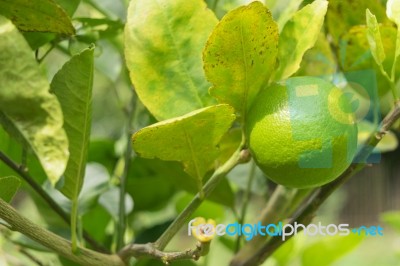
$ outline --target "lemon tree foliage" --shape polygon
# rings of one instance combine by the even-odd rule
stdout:
[[[51,84],[51,91],[58,97],[64,116],[64,126],[69,142],[69,151],[70,155],[64,175],[63,183],[61,191],[72,200],[76,200],[82,187],[87,157],[91,125],[92,99],[92,92],[94,64],[93,57],[94,47],[91,47],[74,56],[62,67],[54,77]]]
[[[368,29],[367,32],[367,36],[368,42],[371,48],[371,52],[377,64],[381,67],[383,62],[384,61],[386,56],[384,50],[381,36],[378,23],[376,17],[368,10],[366,11],[366,15],[367,21],[366,19]]]
[[[330,34],[332,35],[335,44],[339,44],[342,36],[348,32],[351,27],[359,25],[365,25],[365,12],[367,8],[374,14],[377,16],[377,20],[382,23],[387,21],[385,14],[385,8],[376,0],[358,0],[350,1],[334,0],[329,1],[329,6],[326,18],[326,25]]]
[[[275,74],[275,80],[285,79],[291,76],[299,69],[304,53],[308,50],[313,47],[316,42],[322,27],[327,10],[328,2],[324,0],[317,0],[298,11],[293,16],[285,25],[281,33],[279,40],[279,47],[278,52],[279,66]],[[308,34],[304,34],[306,30]]]
[[[207,78],[212,84],[210,90],[210,94],[216,98],[221,103],[227,103],[234,107],[237,112],[243,115],[247,112],[259,91],[266,85],[275,67],[276,61],[278,41],[278,30],[277,25],[268,9],[259,2],[254,2],[246,6],[240,7],[228,13],[219,23],[215,28],[208,40],[203,53],[204,67]]]
[[[203,178],[206,172],[212,168],[213,161],[217,158],[218,154],[217,146],[223,136],[231,126],[235,118],[234,111],[229,105],[216,105],[209,107],[203,108],[180,117],[167,120],[155,124],[138,131],[133,137],[133,146],[135,151],[141,156],[147,158],[157,158],[165,160],[179,161],[183,163],[186,172],[197,181],[198,187],[201,189]]]
[[[75,30],[67,13],[55,2],[51,0],[2,0],[0,3],[0,14],[10,19],[21,31],[36,32],[49,32],[67,35],[74,35]],[[76,2],[75,0],[70,2]],[[73,6],[70,3],[68,5]]]
[[[50,86],[46,78],[38,66],[28,45],[16,28],[7,18],[0,17],[1,36],[0,49],[0,78],[2,82],[0,89],[0,115],[3,127],[12,135],[27,143],[34,152],[40,161],[50,181],[53,183],[57,182],[65,170],[68,158],[68,140],[65,132],[63,128],[63,118],[60,105],[56,97],[49,92]]]
[[[347,237],[331,236],[309,242],[299,234],[291,240],[253,236],[253,241],[245,241],[246,236],[211,237],[190,228],[184,231],[193,233],[190,241],[179,234],[192,218],[194,225],[207,222],[213,224],[232,222],[256,224],[260,221],[284,221],[309,225],[322,203],[353,175],[383,152],[394,152],[386,157],[397,157],[400,108],[398,100],[400,67],[399,1],[359,0],[265,0],[173,0],[39,0],[0,0],[0,264],[112,266],[169,264],[191,266],[202,256],[210,256],[200,262],[205,265],[260,265],[264,263],[284,265],[298,264],[315,265],[335,263],[366,239],[353,234]],[[397,227],[398,212],[382,216],[383,221]],[[323,211],[333,217],[337,214],[328,203]],[[219,247],[223,247],[225,256],[221,256]],[[341,206],[333,199],[336,210]],[[31,253],[29,249],[46,251]],[[46,224],[46,229],[35,224]]]
[[[158,120],[162,120],[179,116],[211,104],[212,100],[208,93],[209,84],[205,78],[202,69],[202,62],[201,53],[208,36],[217,22],[214,14],[206,8],[205,3],[200,0],[189,1],[181,0],[174,1],[164,0],[152,0],[146,1],[134,0],[130,2],[128,13],[128,19],[125,31],[125,55],[132,82],[138,95],[143,103]]]

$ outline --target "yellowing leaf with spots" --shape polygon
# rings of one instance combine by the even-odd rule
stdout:
[[[251,105],[259,91],[266,85],[275,67],[277,53],[278,39],[278,29],[277,25],[274,21],[270,12],[264,5],[259,2],[254,2],[248,5],[240,7],[228,13],[216,27],[207,42],[203,55],[205,73],[207,78],[214,86],[210,89],[210,94],[218,99],[219,103],[227,103],[234,107],[238,112],[244,115]]]
[[[204,108],[179,117],[160,122],[142,129],[134,134],[133,139],[133,148],[141,157],[148,158],[157,158],[168,161],[178,161],[183,163],[186,172],[191,176],[196,179],[199,190],[202,186],[202,180],[205,174],[219,154],[217,147],[222,137],[228,130],[235,119],[234,110],[228,105],[224,104]]]
[[[205,78],[203,70],[201,53],[209,35],[218,21],[212,11],[206,8],[206,4],[201,0],[145,0],[132,0],[129,5],[128,16],[125,32],[125,56],[131,79],[141,101],[158,120],[173,118],[215,103],[214,99],[207,93],[210,85]]]
[[[325,0],[318,0],[308,5],[294,14],[293,18],[286,23],[281,33],[279,44],[279,67],[274,77],[274,80],[280,80],[285,79],[291,76],[300,68],[300,64],[305,53],[308,50],[314,46],[317,40],[321,30],[327,10],[328,2]]]

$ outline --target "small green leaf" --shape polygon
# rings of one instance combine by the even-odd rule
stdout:
[[[17,191],[21,184],[21,183],[20,179],[12,176],[8,176],[10,177],[0,177],[0,198],[5,201],[8,202],[10,202]]]
[[[279,32],[281,32],[285,25],[292,17],[298,10],[304,0],[290,0],[282,11],[279,15],[277,22],[279,30]]]
[[[132,0],[129,5],[128,18],[125,30],[125,54],[130,76],[140,100],[158,120],[168,119],[185,114],[213,103],[213,99],[208,93],[209,84],[203,74],[201,53],[208,36],[217,22],[213,12],[207,9],[205,3],[200,0],[172,0]]]
[[[204,67],[207,78],[214,86],[209,90],[211,95],[217,98],[220,103],[227,103],[234,107],[236,111],[244,115],[250,107],[259,91],[266,85],[275,67],[276,62],[278,39],[278,29],[277,25],[274,21],[270,12],[264,5],[259,2],[254,2],[249,5],[240,7],[228,13],[215,28],[208,40],[203,55]]]
[[[202,186],[202,180],[205,174],[211,167],[218,154],[217,146],[222,137],[228,130],[235,119],[234,110],[228,105],[218,105],[207,107],[176,118],[157,123],[142,129],[134,134],[133,139],[133,146],[135,151],[141,156],[147,158],[158,158],[162,160],[173,161],[179,161],[183,163],[185,171],[196,180],[199,188]]]
[[[68,158],[68,142],[66,134],[62,127],[63,121],[62,111],[60,105],[55,96],[49,93],[49,85],[46,78],[40,70],[27,43],[12,23],[8,20],[0,16],[0,79],[2,83],[0,89],[0,120],[7,131],[14,137],[27,143],[32,149],[40,161],[50,181],[54,184],[64,172]]]
[[[64,10],[52,0],[2,0],[0,3],[0,14],[12,20],[13,23],[22,31],[46,32],[50,32],[68,35],[73,35],[75,31],[70,19]]]
[[[64,176],[64,185],[61,190],[63,194],[72,200],[77,199],[82,186],[85,173],[85,168],[87,157],[91,123],[92,88],[93,82],[93,54],[94,48],[91,47],[72,57],[54,77],[51,85],[51,89],[58,98],[62,108],[65,122],[64,127],[68,136],[70,156]]]
[[[364,237],[355,234],[351,234],[346,236],[342,236],[338,235],[325,237],[318,241],[310,245],[303,251],[302,258],[302,265],[312,266],[329,265],[336,261],[355,248],[364,240]]]
[[[93,52],[95,47],[90,47],[70,59],[54,77],[51,86],[52,91],[56,94],[60,102],[64,115],[65,124],[64,127],[68,136],[70,157],[64,174],[63,185],[60,191],[72,201],[71,218],[72,248],[75,253],[77,246],[77,235],[76,233],[78,213],[78,198],[84,181],[91,127],[92,105],[92,89],[93,83],[94,61]]]
[[[381,37],[379,26],[376,17],[367,8],[366,13],[366,20],[368,29],[367,30],[367,37],[371,52],[376,62],[381,67],[386,57]]]
[[[279,66],[274,77],[275,80],[280,80],[285,79],[291,76],[300,68],[300,64],[306,51],[313,47],[315,44],[321,31],[327,9],[328,3],[326,0],[317,0],[298,11],[294,14],[293,18],[287,22],[282,31],[279,42],[279,50],[278,54],[279,62]]]
[[[397,26],[397,32],[396,47],[394,65],[396,62],[396,60],[400,54],[400,1],[396,0],[388,0],[386,12],[388,17],[391,21],[395,22]],[[397,66],[393,65],[394,69]]]

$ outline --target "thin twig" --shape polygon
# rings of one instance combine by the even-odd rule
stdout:
[[[41,58],[36,57],[38,58],[36,58],[38,63],[40,64],[55,47],[55,45],[56,44],[52,43],[50,48],[43,54]],[[39,51],[39,50],[40,49],[36,50]]]
[[[164,252],[159,250],[155,248],[153,244],[150,243],[146,244],[131,244],[127,246],[119,252],[119,257],[127,263],[131,257],[140,258],[148,257],[149,258],[157,259],[168,265],[170,262],[180,260],[198,260],[202,256],[207,255],[210,242],[204,243],[198,242],[195,249],[189,249],[185,251],[179,252]]]
[[[2,219],[11,225],[12,230],[17,231],[21,233],[40,244],[52,250],[58,254],[81,265],[90,266],[125,266],[125,264],[118,255],[109,255],[100,253],[84,248],[80,248],[78,254],[74,254],[71,249],[71,243],[67,240],[33,223],[28,219],[19,214],[15,209],[3,200],[0,198],[0,218]]]
[[[248,178],[247,186],[243,197],[243,201],[241,213],[239,219],[239,224],[244,224],[247,212],[248,204],[250,200],[251,196],[251,188],[254,180],[256,167],[254,160],[250,164],[250,168]],[[240,248],[240,243],[242,238],[242,234],[239,234],[237,238],[236,245],[236,249],[235,247],[236,253]]]
[[[128,107],[128,111],[125,136],[126,134],[126,147],[124,155],[124,166],[122,175],[120,177],[119,214],[118,228],[117,232],[117,251],[124,247],[124,239],[126,227],[126,209],[125,202],[126,186],[126,182],[130,166],[132,153],[131,137],[132,131],[132,126],[133,118],[135,114],[136,107],[136,99],[137,101],[136,95],[132,89],[132,94],[130,104]]]
[[[23,166],[20,166],[7,156],[7,155],[0,151],[0,160],[13,170],[27,182],[39,195],[50,207],[53,211],[59,215],[69,226],[70,224],[70,215],[65,212],[49,195],[30,175]],[[85,231],[83,233],[85,239],[95,250],[103,252],[110,253],[96,241]]]
[[[19,252],[24,255],[34,263],[39,266],[45,266],[41,261],[31,254],[26,250],[23,248],[19,247]]]

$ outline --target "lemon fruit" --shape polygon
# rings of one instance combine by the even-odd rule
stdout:
[[[297,77],[289,79],[282,83],[276,83],[261,91],[247,115],[245,127],[248,144],[253,157],[260,168],[270,179],[277,183],[288,187],[301,188],[309,188],[323,185],[337,178],[350,164],[355,154],[357,147],[357,127],[354,120],[353,111],[356,107],[356,102],[351,102],[351,95],[346,94],[328,82],[318,78],[304,77]]]

